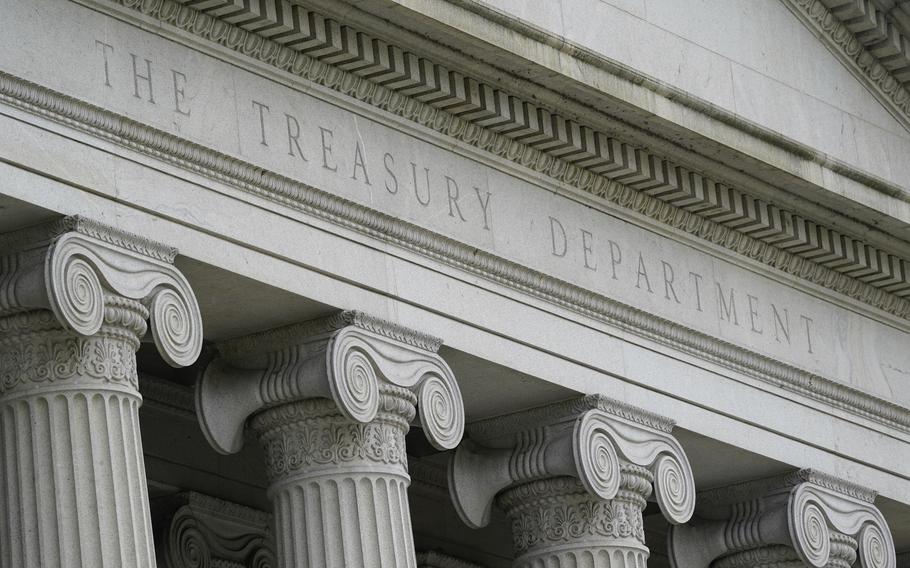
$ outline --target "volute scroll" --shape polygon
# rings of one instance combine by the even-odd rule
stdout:
[[[687,522],[694,510],[695,500],[694,476],[684,452],[668,431],[672,426],[651,414],[599,396],[590,397],[494,419],[472,427],[472,439],[459,447],[449,464],[449,486],[452,499],[462,520],[471,527],[478,528],[487,525],[496,495],[509,487],[541,479],[563,476],[576,477],[589,494],[604,500],[614,499],[620,489],[623,463],[643,467],[652,473],[659,504],[668,521],[675,524]]]
[[[0,286],[0,314],[39,309],[50,309],[61,326],[83,336],[92,336],[101,329],[109,297],[116,296],[140,302],[149,312],[150,325],[159,354],[172,366],[181,367],[191,365],[200,355],[203,339],[202,321],[197,301],[189,283],[173,264],[177,250],[81,217],[66,217],[59,221],[0,236],[0,245],[8,256],[6,262],[11,269]]]
[[[225,342],[218,347],[221,356],[211,363],[197,382],[197,412],[207,438],[220,453],[234,453],[242,448],[244,426],[251,415],[269,407],[310,398],[325,398],[333,401],[342,414],[355,423],[365,424],[374,421],[380,406],[380,385],[385,384],[407,389],[416,395],[421,423],[430,443],[442,450],[454,448],[460,442],[464,429],[464,410],[462,398],[451,369],[435,351],[439,346],[439,341],[359,312],[341,312],[335,315]]]
[[[686,525],[672,527],[668,536],[671,565],[677,568],[708,568],[717,559],[745,558],[771,553],[782,554],[811,568],[852,565],[857,558],[862,568],[896,568],[897,562],[893,539],[885,519],[874,504],[875,492],[850,482],[817,471],[805,469],[779,476],[711,490],[699,494],[699,518]]]

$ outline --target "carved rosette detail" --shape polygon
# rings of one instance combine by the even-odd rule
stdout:
[[[791,512],[790,527],[798,553],[810,566],[821,567],[825,566],[830,556],[831,548],[831,533],[824,513],[817,503],[810,499],[803,498],[791,502]]]
[[[707,566],[718,559],[724,559],[718,566],[744,566],[745,558],[757,558],[784,549],[789,551],[786,561],[776,552],[779,564],[769,561],[753,565],[807,566],[815,568],[850,568],[858,557],[863,568],[896,568],[896,557],[892,537],[884,518],[873,504],[874,493],[842,480],[810,470],[802,470],[794,474],[708,492],[700,498],[709,518],[696,520],[688,525],[672,527],[669,537],[670,564],[679,568]]]
[[[329,384],[331,391],[332,398],[341,410],[352,420],[363,423],[373,420],[378,409],[379,401],[379,380],[367,352],[354,346],[340,345],[335,352],[332,363]]]
[[[454,383],[437,374],[430,374],[423,381],[418,390],[418,394],[421,424],[430,442],[439,449],[454,449],[461,440],[464,430],[464,415],[460,393]]]

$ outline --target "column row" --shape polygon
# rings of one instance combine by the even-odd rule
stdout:
[[[463,401],[453,372],[439,353],[440,339],[358,312],[347,312],[223,342],[196,383],[196,412],[205,437],[218,452],[234,454],[251,434],[264,451],[272,529],[257,529],[239,549],[200,527],[191,502],[179,532],[164,547],[167,566],[215,566],[202,550],[227,550],[228,561],[258,568],[416,568],[409,506],[406,434],[418,427],[437,450],[450,452],[447,486],[461,520],[475,529],[488,523],[494,506],[505,512],[512,526],[516,568],[646,568],[649,555],[642,513],[653,501],[670,525],[669,556],[675,568],[742,567],[839,567],[896,568],[893,538],[869,490],[810,470],[697,494],[689,459],[673,435],[673,421],[602,396],[588,396],[470,424],[466,432]],[[194,363],[202,347],[202,321],[193,291],[173,264],[175,250],[80,218],[67,219],[0,237],[0,493],[0,567],[156,567],[138,417],[139,397],[135,353],[148,330],[164,360],[177,367]],[[180,556],[184,540],[196,553]]]

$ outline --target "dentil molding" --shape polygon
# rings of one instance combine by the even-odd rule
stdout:
[[[906,89],[910,82],[910,39],[891,21],[890,16],[875,6],[875,1],[853,0],[842,1],[832,0],[783,0],[784,4],[833,51],[836,56],[875,94],[877,98],[906,129],[910,130],[910,92]]]
[[[0,72],[0,100],[168,161],[288,207],[351,227],[368,235],[416,251],[682,351],[744,373],[769,383],[903,430],[910,430],[910,411],[885,400],[674,323],[431,232],[246,163],[111,112]],[[625,185],[553,162],[550,156],[409,97],[251,33],[236,26],[176,4],[154,0],[140,5],[147,14],[190,28],[229,47],[310,80],[315,81],[505,157],[549,173],[646,214],[781,269],[903,317],[910,316],[910,304],[899,297],[786,252],[770,248],[754,239],[658,201]],[[825,235],[813,228],[807,235]]]
[[[619,302],[408,223],[259,168],[127,118],[0,72],[0,100],[73,126],[131,148],[137,148],[217,181],[230,183],[243,190],[288,207],[353,228],[374,238],[393,243],[469,271],[671,347],[749,375],[758,379],[902,430],[910,430],[910,411],[891,402],[746,349],[741,348],[698,331],[672,322]]]
[[[421,124],[671,226],[774,267],[904,317],[910,316],[910,261],[759,198],[641,148],[623,142],[516,95],[463,74],[336,21],[306,7],[277,0],[238,3],[222,0],[195,2],[113,0],[117,4],[141,12],[196,36]]]

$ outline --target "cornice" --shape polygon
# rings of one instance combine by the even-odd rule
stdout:
[[[782,0],[787,7],[811,30],[824,41],[840,60],[876,94],[878,99],[904,127],[910,130],[910,92],[906,89],[910,81],[910,41],[873,2],[861,0],[850,0],[846,2],[835,2],[831,0]],[[907,78],[901,81],[893,73],[899,73]]]
[[[635,147],[542,107],[346,26],[298,5],[280,9],[270,0],[232,9],[231,21],[243,22],[235,26],[215,16],[224,2],[211,3],[204,13],[168,0],[157,0],[138,4],[122,0],[109,0],[206,40],[418,123],[586,192],[778,269],[907,319],[910,313],[910,261],[901,258],[658,156],[643,148]]]
[[[210,149],[104,109],[10,75],[0,72],[0,101],[116,143],[305,214],[312,215],[460,268],[637,335],[796,393],[906,431],[910,431],[910,411],[894,403],[648,313],[382,213]],[[612,201],[780,269],[865,302],[906,319],[910,319],[909,301],[834,271],[667,204],[618,183],[557,160],[538,151],[355,76],[263,39],[246,41],[247,33],[222,22],[218,27],[222,40],[241,52],[279,66],[283,70],[330,87],[500,155],[602,195]],[[173,21],[186,8],[168,2],[167,22]],[[155,15],[160,12],[161,0],[141,4]],[[215,20],[209,17],[206,26],[189,26],[189,31],[211,29]],[[231,28],[238,31],[228,43],[225,35]],[[186,27],[192,19],[177,18]]]

